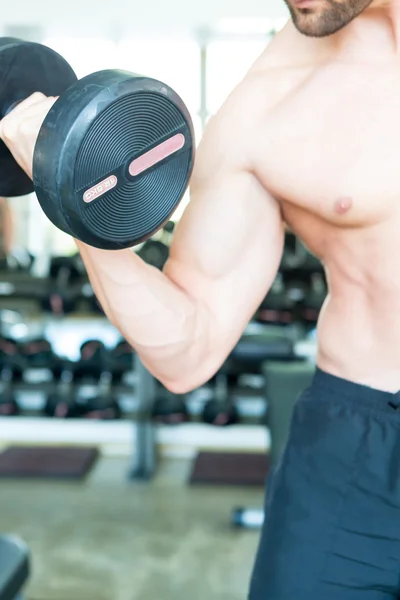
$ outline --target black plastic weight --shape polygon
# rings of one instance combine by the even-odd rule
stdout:
[[[53,106],[43,124],[36,143],[33,168],[35,190],[42,208],[52,222],[67,233],[95,247],[113,250],[132,247],[147,239],[167,223],[186,191],[192,171],[195,151],[193,125],[189,112],[180,97],[164,83],[125,71],[109,70],[89,75],[70,87]]]
[[[167,223],[186,191],[193,167],[195,150],[193,123],[185,104],[175,91],[162,82],[126,71],[108,70],[92,74],[79,81],[66,61],[52,50],[44,46],[10,38],[0,38],[0,75],[1,79],[0,117],[4,116],[20,101],[36,90],[51,96],[60,96],[45,118],[37,139],[33,161],[33,185],[39,201],[46,215],[60,229],[78,239],[98,248],[114,250],[132,247],[146,240]],[[0,161],[0,195],[15,196],[31,192],[33,187],[10,156],[7,161]],[[3,143],[3,154],[9,154]]]
[[[43,45],[12,38],[0,38],[0,119],[4,117],[14,106],[35,92],[41,92],[47,96],[59,96],[72,84],[76,82],[77,78],[71,66],[55,51]],[[0,197],[13,197],[25,195],[34,192],[34,187],[32,181],[17,164],[5,144],[0,140]]]

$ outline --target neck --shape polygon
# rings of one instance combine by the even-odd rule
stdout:
[[[359,59],[369,63],[374,62],[379,63],[386,62],[391,59],[400,59],[400,0],[374,0],[369,7],[341,31],[331,37],[330,41],[334,47],[335,53],[347,58]]]

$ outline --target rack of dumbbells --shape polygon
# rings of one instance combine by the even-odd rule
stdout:
[[[306,249],[300,240],[292,232],[287,232],[285,236],[285,246],[280,266],[274,282],[270,290],[261,304],[255,316],[257,322],[271,325],[296,327],[300,332],[304,336],[314,329],[327,294],[327,283],[322,263]]]
[[[40,277],[35,276],[35,258],[22,251],[5,258],[0,265],[0,413],[4,431],[10,428],[10,417],[27,418],[37,418],[68,421],[75,420],[118,422],[135,420],[136,426],[134,461],[132,467],[132,478],[149,478],[155,472],[155,431],[158,408],[166,415],[168,401],[160,390],[161,386],[151,377],[129,345],[107,321],[95,296],[80,255],[54,257],[50,259],[46,276]],[[160,232],[137,249],[144,260],[161,270],[168,256],[168,247],[174,225],[169,221]],[[77,345],[75,338],[71,348],[71,331],[77,328],[83,341]]]
[[[261,364],[268,360],[290,360],[299,355],[307,333],[313,329],[326,294],[325,282],[321,266],[291,235],[287,234],[284,254],[275,284],[251,322],[242,339],[217,374],[206,385],[186,396],[177,396],[167,391],[151,377],[126,341],[114,330],[112,335],[95,335],[106,327],[112,330],[97,301],[79,255],[51,258],[46,276],[41,278],[34,276],[34,257],[23,261],[13,258],[0,265],[0,411],[0,417],[40,417],[47,420],[69,420],[112,422],[135,421],[136,429],[132,477],[146,479],[152,476],[156,468],[155,450],[158,425],[168,427],[185,424],[200,424],[214,432],[213,445],[220,429],[237,425],[264,426],[266,409]],[[173,224],[169,222],[163,230],[136,250],[145,261],[162,270],[168,256]],[[71,354],[62,332],[68,332],[72,326],[80,328],[84,339]],[[202,428],[201,437],[209,439]],[[9,309],[20,305],[20,311]]]

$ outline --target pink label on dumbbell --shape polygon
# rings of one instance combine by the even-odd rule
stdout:
[[[166,140],[152,149],[144,153],[144,154],[132,161],[129,167],[129,172],[131,176],[137,176],[182,148],[185,143],[185,138],[183,134],[179,133]]]
[[[116,186],[118,181],[116,176],[112,175],[107,178],[101,182],[92,187],[85,192],[83,196],[83,200],[87,203],[89,203],[106,193]]]

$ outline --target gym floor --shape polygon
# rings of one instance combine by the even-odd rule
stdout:
[[[102,458],[84,484],[7,481],[0,482],[0,531],[16,533],[28,543],[32,552],[32,577],[26,592],[26,600],[189,600],[245,600],[259,536],[258,531],[234,531],[229,525],[231,510],[235,505],[262,506],[264,491],[228,488],[186,486],[190,463],[180,460],[169,460],[162,464],[154,481],[148,485],[127,482],[128,461],[121,458]]]

